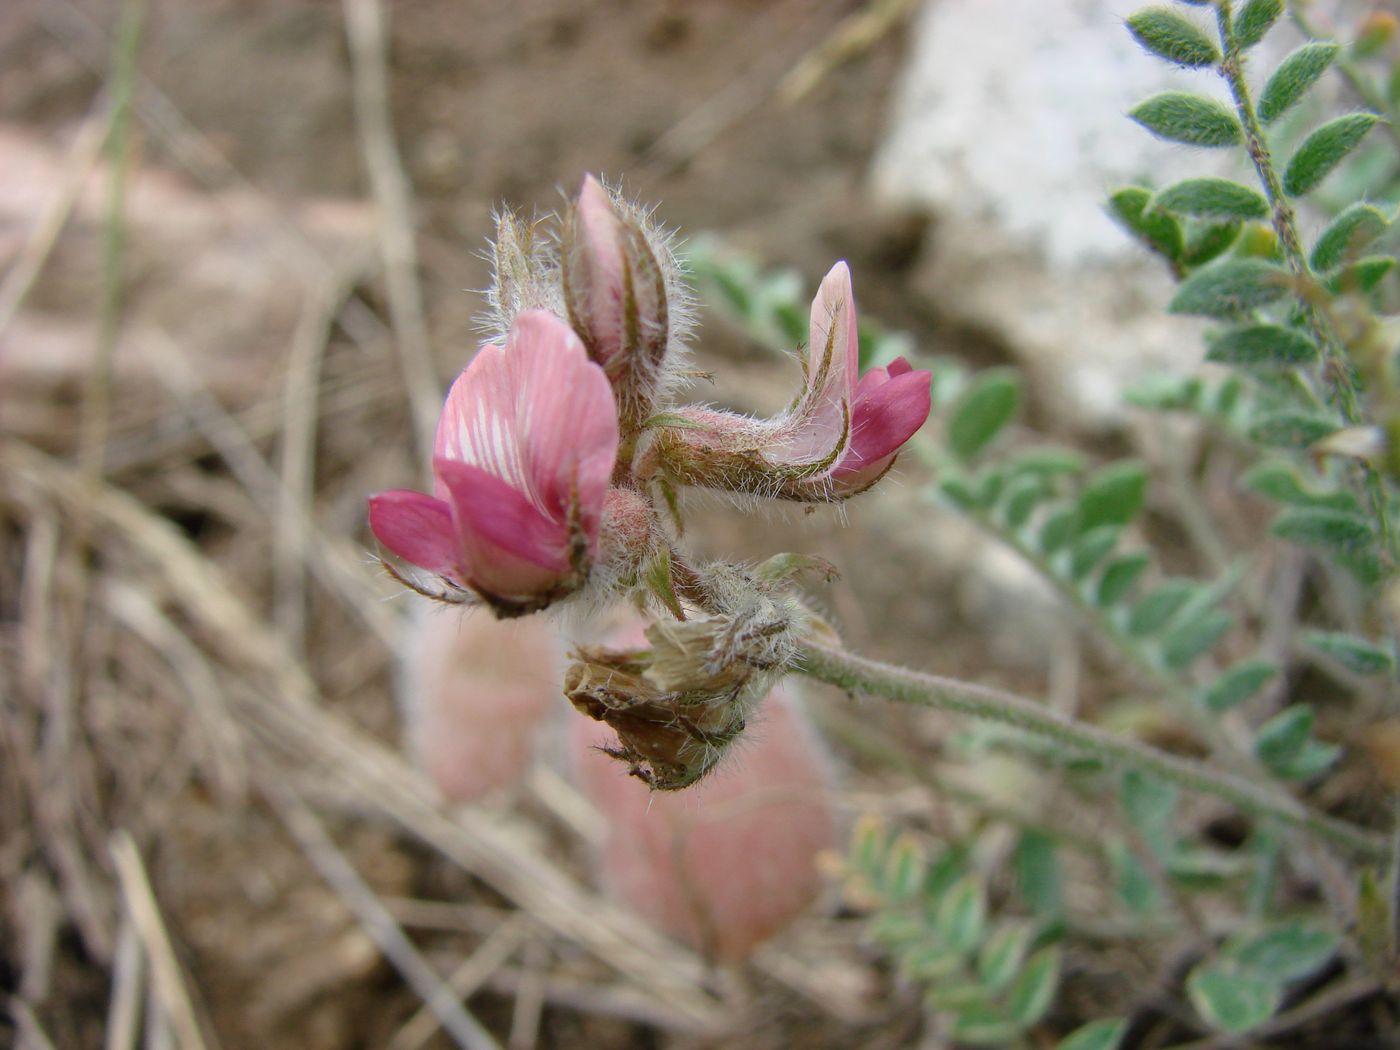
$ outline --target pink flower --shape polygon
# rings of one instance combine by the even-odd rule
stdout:
[[[380,493],[370,499],[370,526],[380,541],[399,557],[476,593],[503,615],[533,611],[578,588],[597,549],[602,514],[619,443],[617,414],[607,377],[566,324],[546,311],[526,310],[515,318],[503,348],[485,345],[451,387],[439,422],[433,467],[436,497],[403,489]]]
[[[824,278],[811,307],[803,393],[785,412],[764,422],[713,409],[680,409],[673,413],[684,425],[660,433],[652,453],[673,477],[684,483],[802,501],[841,500],[869,488],[887,471],[900,449],[927,419],[931,405],[931,372],[913,369],[903,358],[859,376],[859,348],[856,312],[849,268],[839,261]]]
[[[913,369],[903,357],[858,377],[859,351],[856,311],[849,267],[844,261],[836,264],[824,279],[811,306],[808,366],[810,387],[803,402],[811,404],[796,436],[789,440],[791,445],[806,450],[809,459],[835,448],[848,424],[845,446],[828,472],[820,480],[828,483],[834,495],[851,495],[871,486],[892,463],[897,453],[927,419],[931,405],[931,372]]]

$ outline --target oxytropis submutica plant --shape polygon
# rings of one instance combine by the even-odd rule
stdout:
[[[849,269],[840,262],[827,274],[812,304],[809,343],[802,357],[803,387],[785,410],[766,420],[677,400],[685,381],[692,308],[670,240],[643,212],[589,176],[551,238],[507,211],[498,217],[491,302],[496,339],[483,346],[451,386],[436,432],[433,495],[398,489],[370,498],[370,528],[390,552],[439,578],[435,588],[395,573],[412,588],[444,602],[486,606],[500,618],[536,613],[561,602],[632,600],[655,616],[645,650],[580,649],[566,676],[565,691],[578,709],[613,728],[619,743],[610,751],[656,789],[684,788],[708,772],[743,728],[751,707],[790,668],[802,636],[818,628],[785,582],[812,561],[782,554],[757,567],[693,560],[680,548],[679,488],[691,485],[741,496],[815,503],[838,502],[868,489],[889,471],[901,447],[929,415],[931,376],[901,360],[859,375],[856,314]]]

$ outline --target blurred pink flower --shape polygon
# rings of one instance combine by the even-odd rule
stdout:
[[[529,611],[578,588],[597,549],[603,506],[617,454],[619,436],[616,408],[606,374],[589,359],[579,339],[564,322],[543,310],[528,310],[516,316],[503,347],[484,345],[451,387],[439,423],[434,454],[435,496],[398,489],[370,497],[370,526],[380,541],[397,556],[476,592],[502,612]]]
[[[618,747],[617,735],[608,726],[581,718],[570,719],[570,751],[576,783],[606,820],[607,834],[596,855],[604,890],[660,928],[716,960],[739,961],[813,905],[824,883],[816,861],[822,851],[837,848],[837,823],[831,772],[822,743],[807,721],[789,685],[773,689],[759,707],[746,733],[746,747],[717,773],[683,792],[654,792],[599,748]]]
[[[410,624],[401,659],[398,692],[409,748],[440,793],[450,802],[469,802],[518,783],[532,762],[541,728],[560,703],[561,645],[554,623],[542,617],[500,621],[479,610],[463,612],[421,602]]]

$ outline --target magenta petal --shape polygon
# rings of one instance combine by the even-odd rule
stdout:
[[[912,366],[904,357],[898,357],[887,366],[887,373],[891,378],[906,374],[912,371]]]
[[[568,571],[568,526],[566,521],[556,521],[542,513],[526,495],[481,468],[452,460],[437,458],[434,463],[435,474],[448,490],[460,542],[467,553],[468,565],[474,580],[494,568],[498,568],[503,554],[554,574]],[[511,594],[528,593],[532,586],[509,586],[496,593]]]
[[[906,372],[892,377],[855,403],[852,415],[852,434],[849,448],[833,472],[833,478],[858,471],[863,473],[895,453],[915,433],[928,417],[931,405],[931,372],[920,370]]]
[[[425,494],[408,490],[392,490],[371,496],[369,502],[369,523],[372,531],[382,544],[403,560],[440,575],[460,576],[462,553],[448,504]]]

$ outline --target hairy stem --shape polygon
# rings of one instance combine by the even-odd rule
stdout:
[[[1217,797],[1262,820],[1273,821],[1304,832],[1358,856],[1379,861],[1387,856],[1389,847],[1382,837],[1344,821],[1313,811],[1290,796],[1229,773],[1222,772],[1063,715],[1023,697],[977,684],[914,671],[857,656],[810,640],[801,647],[795,671],[846,690],[969,715],[1010,725],[1118,767],[1131,768],[1163,779],[1189,790]]]

